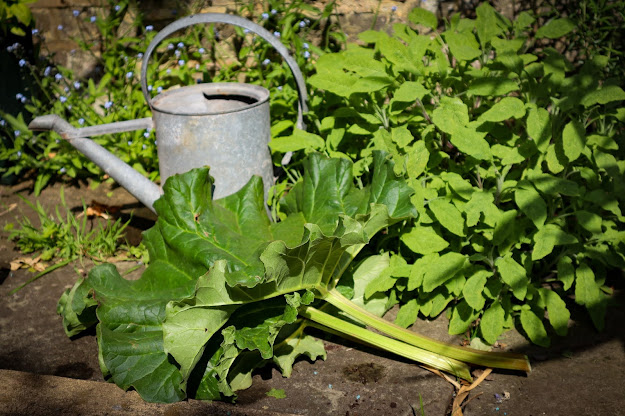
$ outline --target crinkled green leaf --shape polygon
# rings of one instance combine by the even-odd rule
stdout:
[[[547,205],[540,195],[531,184],[525,181],[518,184],[518,187],[515,191],[515,202],[520,209],[534,224],[537,228],[541,228],[547,218]]]
[[[492,272],[485,270],[478,270],[468,278],[463,288],[462,292],[465,300],[471,308],[478,311],[484,309],[485,300],[483,293],[485,285],[489,277],[492,276]]]
[[[410,272],[407,289],[410,291],[422,286],[425,274],[429,267],[429,264],[440,257],[436,252],[432,254],[426,255],[416,260],[411,269]]]
[[[575,216],[579,224],[585,229],[590,232],[594,234],[602,234],[602,218],[597,214],[583,210],[579,210],[575,212]]]
[[[443,199],[436,199],[428,203],[428,206],[441,225],[454,234],[460,236],[465,236],[464,227],[464,220],[459,210],[451,203]]]
[[[522,118],[525,114],[525,107],[523,102],[519,99],[515,97],[504,97],[485,112],[478,117],[478,122],[482,123],[485,122],[498,122],[513,118],[517,119]]]
[[[520,317],[521,324],[524,330],[527,334],[531,341],[536,344],[545,347],[549,347],[550,343],[550,340],[547,334],[541,319],[530,309],[522,309]]]
[[[545,38],[556,39],[561,37],[567,34],[572,31],[576,27],[574,22],[567,18],[559,18],[550,21],[546,24],[538,29],[536,33],[536,37],[541,38]]]
[[[413,324],[414,324],[417,319],[419,310],[419,305],[416,299],[411,299],[400,307],[395,320],[394,323],[400,327],[407,328]]]
[[[411,22],[422,25],[428,28],[436,30],[438,23],[436,16],[430,11],[420,7],[416,7],[411,10],[408,17]]]
[[[555,291],[543,288],[540,288],[539,291],[541,298],[546,305],[550,323],[558,335],[565,336],[568,331],[568,322],[570,318],[570,313],[567,308],[565,303],[559,295]]]
[[[274,152],[283,152],[295,151],[305,149],[323,149],[325,145],[324,140],[319,136],[296,128],[292,135],[274,138],[270,141],[269,145]]]
[[[514,296],[520,300],[524,300],[527,292],[527,288],[529,281],[528,277],[527,277],[525,268],[515,261],[512,257],[508,256],[508,257],[499,258],[495,263],[497,269],[502,279],[507,285],[511,287]]]
[[[552,252],[553,248],[557,245],[563,245],[574,244],[578,242],[577,238],[572,235],[565,232],[558,226],[554,224],[548,224],[538,230],[538,231],[534,236],[534,248],[532,252],[532,260],[538,260],[543,258]]]
[[[458,334],[462,334],[466,332],[470,327],[472,323],[476,320],[479,315],[466,301],[466,299],[463,299],[453,308],[452,315],[450,320],[448,332],[453,335]]]
[[[425,170],[427,166],[430,156],[429,150],[427,148],[423,140],[418,140],[413,144],[407,152],[406,165],[406,172],[410,178],[416,178],[420,176]]]
[[[510,92],[519,90],[519,85],[514,80],[502,77],[484,77],[475,79],[467,91],[470,94],[478,96],[500,96],[508,94]]]
[[[587,309],[596,328],[602,330],[605,325],[605,320],[606,304],[605,297],[602,293],[599,285],[596,280],[592,269],[585,263],[581,263],[575,271],[576,278],[575,283],[575,299],[578,304],[584,305]]]
[[[430,227],[417,225],[408,231],[403,233],[400,238],[403,243],[414,252],[420,254],[430,254],[440,252],[450,244],[441,237]]]
[[[538,190],[546,194],[556,195],[559,194],[570,196],[579,196],[580,192],[578,185],[576,182],[559,177],[547,174],[548,173],[528,173],[528,178]]]
[[[568,291],[573,284],[575,279],[575,269],[573,265],[570,257],[565,257],[559,258],[557,265],[557,274],[558,280],[563,283],[563,290]]]
[[[605,104],[616,101],[621,101],[625,100],[625,92],[621,87],[614,85],[608,85],[598,89],[586,94],[582,99],[581,103],[584,107],[588,107],[597,104]]]
[[[564,154],[570,162],[576,160],[581,154],[586,144],[585,129],[583,125],[579,122],[574,120],[565,125],[562,135],[562,145]]]
[[[430,292],[444,284],[445,282],[454,277],[454,275],[464,267],[466,261],[466,257],[459,253],[452,252],[442,255],[426,265],[425,274],[423,280],[423,287],[426,292]]]
[[[406,81],[401,84],[394,93],[392,100],[399,102],[406,102],[411,103],[416,101],[417,99],[422,100],[425,95],[429,92],[421,83],[412,81]]]
[[[543,153],[547,150],[552,134],[552,125],[550,115],[548,111],[542,108],[537,108],[534,106],[529,109],[527,120],[527,133],[533,140],[539,150]]]
[[[467,31],[467,32],[458,33],[451,31],[446,31],[443,35],[446,42],[449,47],[452,54],[458,59],[462,61],[469,61],[481,56],[482,52],[477,41],[472,33]]]
[[[501,215],[499,210],[494,203],[494,197],[491,193],[482,191],[472,193],[471,198],[464,208],[466,215],[466,222],[467,226],[472,227],[478,224],[482,213],[484,214],[483,222],[491,227],[495,227]]]
[[[499,336],[503,333],[504,329],[505,314],[504,310],[499,302],[495,301],[483,314],[479,326],[482,338],[488,343],[492,345],[496,342]]]
[[[485,2],[479,5],[476,9],[477,18],[476,21],[478,36],[482,45],[486,45],[486,43],[490,41],[496,36],[503,32],[504,30],[499,24],[496,11],[491,5]]]

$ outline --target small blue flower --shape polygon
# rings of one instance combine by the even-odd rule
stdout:
[[[143,58],[144,54],[141,52],[140,51],[137,55],[138,60],[139,59]]]
[[[179,42],[176,46],[178,47],[176,48],[184,48],[184,46],[185,46],[183,42]]]
[[[78,10],[73,10],[73,12],[72,12],[74,17],[78,17],[80,13],[80,11]]]
[[[306,27],[306,22],[302,20],[302,21],[299,22],[299,27],[302,28]]]
[[[270,59],[266,58],[266,59],[262,61],[262,65],[266,66],[267,65],[271,62]]]
[[[37,35],[39,32],[39,30],[35,28],[31,30],[31,34],[33,35]]]
[[[105,101],[104,108],[107,109],[108,109],[112,107],[113,103],[112,101],[107,101],[106,103]]]
[[[72,105],[68,105],[67,107],[69,111],[70,110],[72,109]]]
[[[276,9],[272,9],[271,12],[272,15],[276,15],[277,14],[277,10]]]
[[[269,18],[269,14],[265,12],[264,14],[263,12],[261,16],[263,20],[264,18],[265,20]]]
[[[305,42],[304,44],[303,42],[303,48],[305,49],[309,49],[309,44]]]
[[[143,133],[143,135],[146,139],[147,138],[150,136],[150,132],[148,131],[147,131]]]
[[[61,174],[65,173],[66,172],[66,168],[65,167],[61,167],[63,168],[60,168],[58,172]]]
[[[148,85],[147,89],[151,92],[153,90],[153,86],[152,85]]]
[[[17,153],[18,158],[21,158],[22,154],[21,150],[20,152],[19,150]],[[19,133],[19,131],[15,131],[15,135],[18,136],[19,136],[20,131]]]
[[[198,51],[199,53],[203,54],[205,53],[205,49],[203,48],[199,48]]]
[[[283,90],[283,86],[278,86],[277,89],[278,91],[282,91]]]
[[[133,73],[134,72],[131,71],[127,72],[126,77],[127,79],[131,79],[133,77]]]
[[[65,103],[67,101],[67,97],[63,96],[59,96],[61,97],[59,99],[61,103]]]
[[[81,88],[81,83],[77,81],[76,80],[73,84],[74,88],[77,90]]]
[[[15,137],[16,137],[20,136],[21,132],[20,130],[15,130],[14,133]],[[18,156],[21,157],[21,151],[18,151]]]
[[[155,140],[154,143],[154,145],[157,145],[157,140]]]
[[[172,71],[171,68],[168,68],[166,71],[167,74],[171,74]]]
[[[68,86],[64,87],[64,92],[67,93],[69,92],[69,88],[67,87]]]
[[[27,102],[27,98],[26,97],[22,97],[20,100],[23,104]]]
[[[127,142],[128,146],[131,146],[133,142],[134,141],[130,140]]]
[[[85,121],[84,118],[79,118],[78,122],[80,126],[81,125],[84,125]]]
[[[277,31],[276,31],[272,34],[276,37],[279,38],[281,37],[281,33]]]
[[[17,95],[16,93],[16,98],[17,100],[21,100],[24,96],[22,93],[18,93]]]
[[[303,55],[305,59],[311,58],[310,57],[311,55],[309,51],[307,50],[305,51],[304,51]]]
[[[55,79],[58,81],[62,80],[63,78],[62,74],[58,73],[55,75]]]
[[[180,57],[181,53],[180,50],[175,50],[175,55],[176,57]]]
[[[198,63],[195,64],[195,69],[198,70],[200,70],[200,64]]]
[[[396,12],[397,10],[397,6],[392,6],[391,9],[392,12]]]
[[[149,31],[153,31],[154,28],[153,25],[147,25],[145,28],[145,30],[149,32]]]
[[[57,144],[60,143],[60,139],[55,139],[55,143]]]
[[[147,149],[147,145],[145,144],[143,144],[142,147],[143,150],[146,150]]]
[[[178,65],[181,66],[183,66],[185,64],[185,60],[182,60],[182,59],[178,61]]]
[[[57,28],[60,32],[61,31],[64,29],[64,26],[62,25],[58,25]]]
[[[168,51],[169,50],[173,50],[174,49],[174,45],[171,43],[170,42],[167,46]]]
[[[97,22],[96,21],[96,16],[91,16],[90,18],[90,22],[93,23]]]
[[[49,66],[47,66],[44,71],[44,75],[45,77],[49,76],[51,71],[51,67]]]
[[[4,127],[6,125],[6,121],[2,119],[1,121],[0,119],[0,126]]]
[[[118,12],[121,10],[121,6],[120,5],[116,5],[114,8],[115,11]]]
[[[250,30],[246,28],[243,30],[244,34],[246,34],[250,33]]]
[[[160,85],[158,88],[157,86],[157,93],[161,93],[163,89]]]
[[[361,396],[359,395],[357,395],[356,398],[356,400],[360,400]]]

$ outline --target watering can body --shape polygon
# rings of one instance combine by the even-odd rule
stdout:
[[[182,28],[201,23],[226,23],[245,28],[259,35],[277,49],[289,66],[295,78],[299,94],[297,127],[304,129],[303,114],[306,109],[306,93],[304,81],[297,65],[283,45],[265,29],[245,19],[234,15],[207,13],[187,17],[170,24],[157,34],[148,47],[144,56],[141,77],[143,93],[152,111],[152,118],[147,118],[76,129],[56,115],[48,115],[35,118],[29,125],[30,130],[54,130],[92,161],[149,208],[154,210],[153,203],[162,193],[161,187],[153,183],[95,142],[89,138],[94,136],[143,129],[155,128],[160,174],[162,184],[170,176],[198,167],[209,166],[215,180],[213,198],[220,198],[236,192],[248,182],[252,175],[262,176],[266,200],[268,191],[273,183],[273,166],[268,146],[270,135],[269,90],[256,85],[233,83],[205,83],[168,90],[150,99],[146,80],[149,57],[158,44],[170,34]]]

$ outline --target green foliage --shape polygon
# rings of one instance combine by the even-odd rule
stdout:
[[[27,4],[32,3],[36,0],[0,0],[0,33],[1,37],[6,37],[10,33],[19,36],[25,36],[25,30],[31,26],[33,21],[32,14]]]
[[[67,207],[62,187],[61,192],[61,205],[63,214],[57,205],[55,212],[56,216],[48,213],[38,201],[34,204],[24,198],[24,202],[38,215],[39,226],[35,225],[26,216],[18,221],[18,229],[13,223],[9,223],[5,226],[5,230],[10,231],[9,239],[14,241],[17,248],[23,253],[41,252],[40,259],[44,261],[53,260],[64,260],[80,258],[84,257],[98,261],[104,261],[108,258],[117,254],[120,249],[131,252],[139,257],[141,249],[131,248],[122,244],[121,240],[128,222],[124,223],[119,219],[113,222],[108,219],[104,226],[100,221],[95,228],[87,218],[85,206],[83,204],[82,218],[73,214]]]
[[[96,62],[96,77],[82,79],[71,70],[37,59],[30,63],[23,47],[17,44],[10,48],[20,62],[24,77],[32,78],[36,88],[18,94],[15,98],[23,104],[26,112],[16,115],[0,114],[0,158],[7,163],[0,166],[2,175],[32,175],[35,179],[34,191],[36,195],[51,181],[62,177],[89,178],[96,184],[105,179],[101,170],[91,161],[87,159],[54,132],[33,133],[26,127],[32,118],[46,114],[58,114],[76,127],[84,127],[151,116],[141,90],[139,77],[143,53],[156,34],[152,25],[145,25],[143,17],[128,1],[107,1],[100,14],[92,15],[76,10],[74,14],[80,36],[74,40],[83,52],[91,55]],[[297,97],[294,81],[287,66],[269,44],[239,28],[220,32],[214,24],[204,27],[192,27],[178,36],[169,38],[158,47],[150,62],[148,72],[148,89],[155,95],[174,86],[203,82],[246,82],[263,85],[271,91],[271,112],[278,131],[291,131],[296,117],[295,104]],[[242,4],[238,12],[256,22],[280,38],[288,47],[305,75],[313,70],[312,57],[337,48],[343,41],[342,34],[335,31],[329,18],[333,9],[332,1],[322,10],[300,1],[286,3],[272,0],[265,3],[262,10],[253,7],[253,2]],[[158,164],[154,131],[147,130],[94,137],[95,141],[153,180],[158,180]],[[317,46],[310,39],[324,29]],[[123,23],[127,14],[133,14],[132,24]],[[93,39],[84,37],[95,30],[98,34]],[[35,33],[36,38],[46,34]]]
[[[176,402],[188,396],[211,400],[234,395],[235,391],[249,386],[253,369],[271,359],[288,376],[296,357],[304,353],[312,359],[326,356],[322,344],[302,332],[307,321],[297,320],[299,315],[382,348],[399,345],[393,352],[412,351],[425,357],[433,355],[323,313],[310,306],[314,300],[336,299],[351,306],[345,312],[351,314],[359,308],[334,291],[338,281],[358,251],[382,228],[417,214],[410,201],[411,189],[393,174],[393,164],[381,153],[376,153],[374,173],[370,185],[361,189],[353,186],[351,162],[341,159],[328,159],[316,154],[307,158],[303,179],[292,189],[284,203],[287,216],[281,223],[271,223],[263,206],[263,188],[261,178],[254,177],[237,193],[219,200],[211,199],[212,180],[206,167],[170,177],[164,187],[164,195],[154,204],[159,217],[156,225],[145,233],[145,243],[149,251],[150,263],[140,280],[126,281],[110,263],[96,267],[61,298],[58,306],[69,336],[97,322],[101,366],[105,375],[123,389],[134,387],[146,401]],[[471,378],[465,365],[445,357],[438,366],[435,362],[424,361],[464,378]]]
[[[273,141],[287,144],[301,155],[313,149],[354,161],[355,180],[367,180],[373,150],[384,150],[393,156],[396,173],[404,175],[415,190],[412,200],[421,216],[402,227],[391,227],[386,236],[375,238],[369,255],[387,251],[407,265],[409,273],[393,275],[393,265],[367,287],[365,298],[387,293],[390,304],[400,303],[397,323],[406,328],[419,316],[433,317],[450,307],[450,333],[468,332],[491,344],[506,330],[518,325],[534,344],[548,346],[550,334],[566,335],[572,294],[576,303],[587,308],[597,328],[602,328],[606,309],[609,275],[625,266],[624,161],[625,143],[623,125],[625,93],[617,80],[597,78],[607,70],[608,58],[597,54],[577,68],[554,48],[533,49],[535,37],[558,38],[576,33],[570,19],[555,19],[534,33],[529,28],[533,19],[527,12],[511,23],[483,2],[474,20],[454,16],[440,35],[423,36],[406,24],[395,24],[393,35],[369,31],[360,35],[366,46],[349,45],[345,51],[319,57],[316,74],[310,77],[313,128],[305,138],[293,134]],[[420,9],[410,14],[412,23],[432,27],[436,19]],[[280,153],[280,146],[272,146],[274,153]]]

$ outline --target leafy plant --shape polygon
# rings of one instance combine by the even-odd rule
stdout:
[[[0,113],[0,134],[3,138],[0,150],[0,158],[8,163],[0,167],[3,175],[33,175],[35,179],[34,190],[36,195],[52,180],[63,177],[76,178],[90,178],[94,185],[106,179],[99,168],[54,132],[34,134],[26,127],[33,117],[46,114],[57,114],[77,127],[82,127],[147,117],[151,115],[141,91],[139,75],[143,53],[156,34],[153,25],[144,25],[142,14],[134,10],[128,2],[110,0],[101,14],[91,15],[79,10],[73,11],[80,36],[74,39],[82,51],[91,54],[96,63],[93,78],[82,79],[72,70],[43,61],[29,59],[23,46],[19,44],[10,47],[26,77],[32,77],[35,87],[17,94],[15,98],[27,111],[16,116]],[[263,85],[271,91],[271,109],[278,132],[290,131],[293,124],[286,121],[296,119],[295,103],[298,96],[289,69],[267,43],[240,28],[234,29],[211,26],[193,27],[161,44],[150,62],[148,88],[153,96],[176,85],[187,85],[199,82],[247,82]],[[239,14],[245,15],[273,33],[291,48],[293,55],[304,74],[313,72],[311,57],[339,47],[341,38],[329,18],[334,7],[331,1],[322,11],[300,0],[287,3],[276,1],[267,2],[261,10],[253,7],[254,1],[239,4]],[[95,141],[153,180],[158,180],[158,164],[154,131],[146,130],[93,137]],[[322,43],[319,47],[310,38],[323,30]],[[122,24],[126,14],[133,14],[132,25]],[[43,33],[33,32],[44,48]],[[87,38],[85,33],[98,32],[94,38]],[[59,25],[58,30],[67,30]]]
[[[359,36],[366,46],[350,45],[345,51],[319,57],[316,74],[308,80],[315,91],[312,102],[315,133],[298,131],[272,140],[270,144],[276,156],[291,151],[297,161],[303,153],[315,150],[354,161],[356,181],[367,176],[374,149],[387,151],[395,161],[394,173],[405,175],[416,193],[411,198],[420,215],[405,225],[390,227],[388,234],[372,240],[370,254],[388,251],[391,261],[385,272],[366,285],[364,299],[388,292],[391,303],[400,303],[396,324],[407,328],[420,316],[433,318],[449,307],[450,333],[479,337],[493,345],[504,331],[517,325],[536,345],[549,346],[549,332],[566,335],[572,296],[577,304],[585,306],[597,328],[603,328],[611,271],[624,268],[625,218],[622,213],[625,191],[624,133],[625,109],[621,106],[625,93],[616,80],[596,78],[609,60],[599,54],[575,71],[566,58],[551,47],[531,54],[528,49],[536,37],[560,38],[575,29],[567,19],[556,19],[534,33],[531,26],[535,18],[524,12],[512,23],[486,3],[477,7],[477,19],[452,17],[443,33],[423,36],[406,24],[394,24],[394,35],[369,30]],[[438,25],[435,15],[418,8],[410,16],[413,24],[434,28]],[[296,178],[298,165],[285,168]]]
[[[441,343],[396,326],[365,309],[368,305],[360,299],[348,300],[335,287],[357,254],[376,233],[392,224],[417,215],[410,201],[411,189],[393,173],[393,164],[380,152],[373,154],[373,172],[369,186],[354,187],[351,162],[313,154],[306,159],[302,178],[283,200],[282,207],[287,216],[279,223],[271,223],[264,208],[262,180],[255,176],[236,194],[214,201],[210,198],[212,182],[207,167],[169,178],[164,187],[164,195],[154,204],[159,217],[156,225],[144,234],[151,261],[140,280],[132,281],[123,279],[113,265],[99,265],[63,295],[59,304],[67,334],[71,336],[96,323],[101,367],[104,374],[125,390],[133,386],[145,400],[170,402],[189,397],[212,400],[233,396],[235,391],[250,386],[252,370],[271,359],[287,377],[297,356],[306,355],[312,359],[326,356],[322,343],[303,333],[306,326],[312,326],[345,336],[451,373],[466,380],[471,378],[468,367],[456,358],[478,364],[529,371],[528,359],[520,355],[486,353]],[[342,283],[355,292],[363,288],[363,282]],[[371,325],[395,339],[366,330],[361,323]]]

